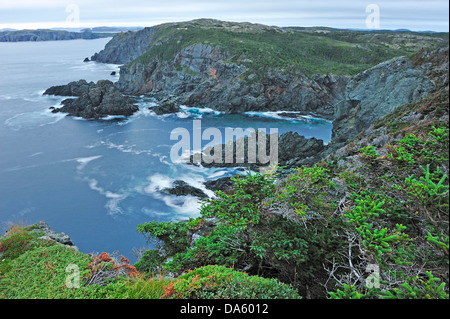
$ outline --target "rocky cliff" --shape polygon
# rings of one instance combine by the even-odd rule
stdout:
[[[103,63],[124,64],[129,62],[135,59],[147,51],[155,33],[158,29],[158,27],[153,27],[151,28],[147,28],[137,31],[128,31],[115,34],[113,38],[107,44],[103,50],[94,54],[91,58],[91,60]]]
[[[206,106],[222,111],[233,113],[250,111],[281,110],[301,111],[306,114],[313,113],[320,116],[331,119],[333,115],[333,104],[343,98],[345,86],[348,80],[347,76],[328,75],[309,78],[303,75],[294,76],[283,70],[273,70],[269,72],[259,81],[253,83],[252,78],[258,76],[246,66],[228,62],[230,54],[219,47],[203,44],[196,44],[185,48],[178,52],[173,61],[144,63],[137,61],[121,67],[120,78],[116,86],[122,91],[131,94],[141,94],[152,93],[159,97],[170,95],[176,96],[179,104],[191,106]]]
[[[133,95],[150,95],[163,102],[156,110],[158,114],[177,112],[180,105],[208,107],[230,113],[253,111],[294,111],[333,120],[333,139],[327,147],[320,142],[302,140],[297,136],[284,136],[280,144],[281,163],[290,166],[310,164],[338,149],[368,127],[377,119],[391,112],[399,106],[423,98],[436,86],[430,73],[436,61],[421,62],[414,54],[422,46],[424,58],[432,50],[448,47],[448,34],[443,35],[404,33],[370,33],[328,29],[323,33],[313,29],[294,30],[247,23],[234,23],[215,20],[202,19],[187,22],[166,24],[133,32],[122,33],[115,36],[102,51],[92,57],[93,60],[109,63],[122,63],[119,80],[115,85],[123,93]],[[302,154],[289,148],[289,143],[301,146]],[[312,153],[304,148],[309,145],[314,149]],[[446,75],[435,71],[442,78]]]
[[[371,90],[370,86],[356,88],[365,78],[367,73],[362,72],[378,64],[396,57],[411,54],[418,45],[431,48],[448,43],[448,39],[435,36],[388,33],[367,34],[350,37],[355,31],[332,31],[318,33],[307,29],[300,31],[247,23],[236,23],[207,19],[165,24],[137,31],[117,34],[102,51],[94,55],[91,59],[99,62],[124,64],[121,68],[119,81],[115,84],[123,93],[135,95],[148,94],[159,98],[176,97],[176,104],[191,106],[205,106],[228,112],[290,110],[334,120],[336,106],[343,101],[354,101],[351,91]],[[372,93],[382,96],[392,87],[398,78],[419,76],[417,72],[408,75],[402,74],[390,78],[390,73],[411,68],[406,62],[405,66],[386,69],[385,77],[379,81],[379,87],[389,78],[386,90]],[[339,107],[338,114],[345,115],[342,111],[348,107],[348,103]],[[402,84],[405,88],[414,82],[408,80]],[[381,73],[383,66],[377,66]],[[425,82],[423,90],[428,90]],[[375,102],[384,102],[377,98]],[[368,82],[378,75],[373,75]]]
[[[349,140],[374,123],[375,120],[384,116],[391,112],[398,107],[404,104],[419,100],[427,95],[431,90],[435,88],[435,84],[426,76],[426,72],[429,67],[424,65],[417,67],[414,66],[411,60],[405,57],[398,57],[380,64],[360,73],[351,79],[347,84],[344,98],[335,105],[334,114],[332,142],[331,147],[343,146]]]

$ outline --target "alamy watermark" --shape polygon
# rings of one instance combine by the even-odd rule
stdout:
[[[380,269],[378,265],[374,264],[368,264],[366,268],[366,272],[370,273],[369,274],[365,281],[368,288],[380,288]]]
[[[173,130],[170,135],[170,139],[179,141],[171,148],[170,157],[173,163],[186,161],[187,159],[194,164],[200,164],[204,163],[209,164],[256,164],[261,167],[266,166],[272,167],[278,163],[278,128],[270,128],[269,135],[264,127],[257,130],[253,128],[224,128],[224,136],[220,129],[212,127],[206,129],[202,132],[201,120],[193,120],[192,138],[189,130],[185,128],[177,128]],[[209,141],[208,145],[202,146],[202,141]]]
[[[73,3],[66,5],[65,12],[69,14],[66,17],[66,26],[69,27],[78,27],[80,22],[80,9],[78,5],[74,3]]]
[[[370,13],[369,14],[366,19],[365,23],[367,29],[380,29],[380,7],[376,4],[370,4],[366,6],[366,13]]]
[[[80,288],[80,272],[79,267],[75,264],[70,264],[65,268],[66,273],[70,273],[69,274],[66,278],[65,284],[67,288],[71,289],[74,288]]]

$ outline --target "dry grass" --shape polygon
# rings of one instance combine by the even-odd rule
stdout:
[[[31,224],[29,223],[24,220],[17,220],[19,221],[11,222],[13,221],[2,222],[0,226],[0,229],[4,235],[11,235],[25,231],[27,226]]]

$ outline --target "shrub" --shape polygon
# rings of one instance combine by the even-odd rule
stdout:
[[[212,265],[199,268],[182,276],[167,286],[163,298],[172,299],[299,299],[300,297],[296,291],[292,289],[289,285],[281,283],[275,279],[268,279],[255,276],[250,276],[244,273],[235,271],[229,268],[222,266]]]
[[[163,256],[159,250],[147,250],[143,255],[140,260],[136,263],[134,265],[139,272],[144,273],[152,273],[156,272],[160,269],[164,262],[166,258]]]

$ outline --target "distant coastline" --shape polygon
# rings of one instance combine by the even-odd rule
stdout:
[[[29,30],[7,31],[0,32],[0,42],[12,42],[35,41],[51,41],[64,40],[87,39],[97,39],[102,38],[111,37],[111,33],[102,33],[92,32],[88,30],[81,32],[72,32],[61,30],[53,30],[41,29],[39,30]]]

